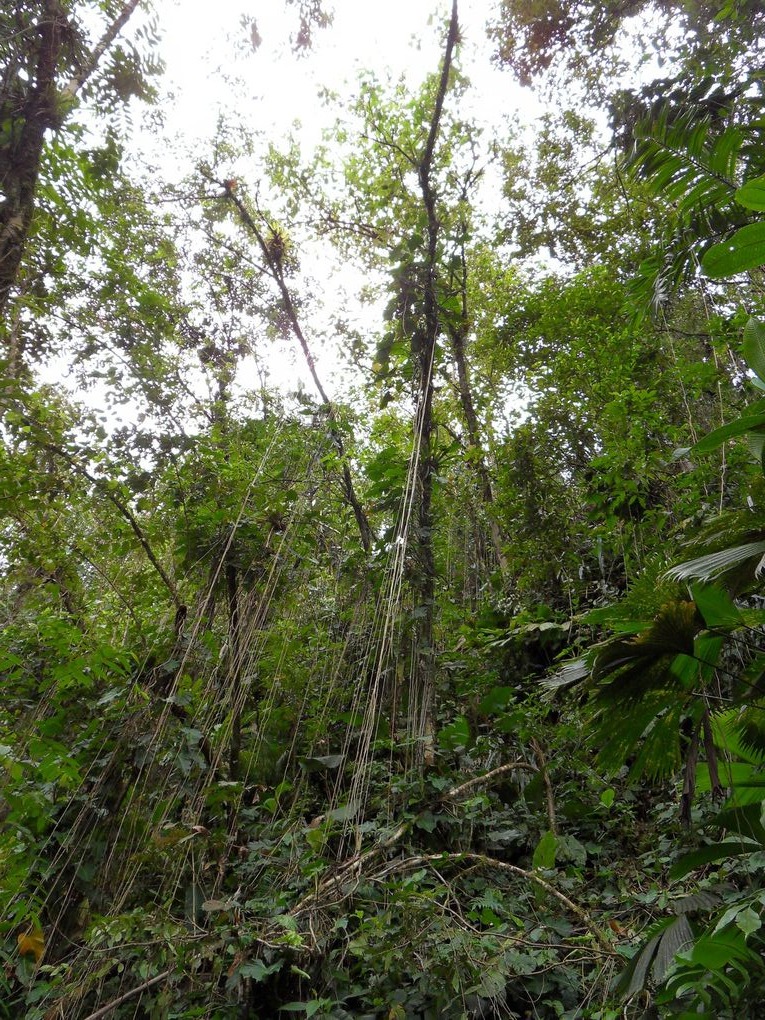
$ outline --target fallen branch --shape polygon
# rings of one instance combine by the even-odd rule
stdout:
[[[155,985],[169,978],[173,971],[172,969],[168,969],[118,997],[85,1018],[85,1020],[97,1020],[105,1016],[128,1000],[146,991]]]
[[[290,911],[292,917],[304,912],[322,899],[323,895],[331,891],[341,891],[341,899],[350,894],[342,888],[351,880],[355,885],[364,866],[370,861],[378,857],[398,843],[403,836],[409,831],[419,816],[415,816],[399,825],[390,835],[368,850],[353,857],[340,864]],[[486,784],[503,775],[514,770],[521,769],[537,772],[537,766],[525,761],[516,761],[498,767],[485,774],[471,779],[455,787],[443,794],[441,801],[456,801],[466,792],[476,786]]]
[[[451,789],[444,794],[442,799],[451,801],[459,799],[462,795],[477,786],[486,785],[501,776],[515,770],[540,771],[534,764],[522,760],[500,766],[480,776],[475,777]]]

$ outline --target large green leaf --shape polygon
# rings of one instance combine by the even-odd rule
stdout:
[[[711,580],[726,572],[732,568],[748,560],[761,559],[765,553],[765,541],[758,541],[732,547],[698,557],[672,567],[667,573],[667,577],[673,580],[682,581],[694,579]]]
[[[597,680],[609,675],[622,667],[639,662],[645,664],[664,656],[682,654],[694,655],[694,639],[700,627],[694,602],[678,601],[663,606],[649,627],[638,636],[613,641],[604,646],[595,659],[592,671],[593,678]]]
[[[615,989],[627,999],[640,991],[648,984],[649,972],[657,982],[662,979],[677,952],[692,944],[693,933],[687,918],[683,915],[662,918],[649,929],[647,940],[620,976]]]
[[[743,617],[726,591],[719,587],[712,585],[694,584],[691,590],[695,603],[705,622],[708,627],[738,627],[744,624]]]
[[[750,317],[744,328],[743,335],[743,356],[748,366],[755,374],[760,381],[765,381],[765,324],[754,317]]]
[[[735,857],[754,852],[760,849],[760,845],[756,841],[740,840],[717,843],[703,847],[684,856],[671,867],[670,878],[675,879],[683,878],[691,872],[708,864],[715,863],[731,857]]]
[[[737,230],[728,240],[712,246],[702,257],[702,268],[709,277],[716,279],[734,276],[747,270],[755,268],[765,263],[765,221],[746,225]]]
[[[741,932],[730,930],[702,936],[697,941],[689,955],[692,962],[700,964],[710,970],[718,970],[736,961],[751,963],[761,965],[760,959],[746,944],[745,938]]]
[[[721,713],[715,714],[711,720],[712,731],[715,743],[725,754],[726,758],[736,757],[742,763],[752,766],[761,766],[765,761],[765,750],[753,746],[742,737],[742,727],[746,728],[749,711],[738,708],[733,708]],[[761,710],[756,708],[756,718],[761,721]]]
[[[703,454],[711,452],[729,439],[761,427],[765,426],[765,412],[744,414],[723,426],[716,429],[706,435],[691,448],[691,452],[697,454]]]
[[[736,201],[746,208],[756,211],[765,211],[765,175],[757,178],[747,181],[736,191],[735,196]]]
[[[730,833],[735,833],[747,839],[755,841],[760,844],[760,850],[765,846],[765,829],[763,825],[761,808],[759,803],[722,809],[709,823]]]
[[[546,870],[550,870],[555,867],[556,857],[559,846],[559,841],[556,835],[549,830],[542,837],[536,847],[533,856],[532,861],[534,868],[540,868]]]

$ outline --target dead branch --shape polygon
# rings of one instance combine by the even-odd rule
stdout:
[[[460,799],[465,793],[479,786],[485,786],[503,775],[516,770],[539,771],[534,764],[522,760],[500,766],[483,775],[475,777],[451,789],[444,794],[442,799],[452,801]]]

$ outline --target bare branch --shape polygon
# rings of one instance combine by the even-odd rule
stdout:
[[[464,794],[476,787],[487,785],[503,775],[516,770],[538,771],[537,767],[531,763],[521,760],[500,766],[480,776],[475,777],[451,789],[444,794],[443,799],[453,801],[460,799]]]

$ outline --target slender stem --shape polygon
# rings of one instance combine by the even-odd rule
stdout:
[[[225,567],[225,572],[229,611],[229,625],[232,727],[229,760],[231,780],[239,779],[239,772],[241,741],[241,680],[242,662],[239,590],[236,565],[229,560]]]
[[[553,835],[558,835],[554,796],[551,782],[550,780],[545,757],[539,742],[534,738],[531,742],[539,767],[539,771],[542,777],[546,792],[548,818],[551,831]]]
[[[182,608],[183,604],[174,583],[165,570],[154,552],[145,534],[131,510],[110,488],[106,481],[95,476],[68,451],[54,443],[40,439],[40,446],[64,460],[79,474],[90,482],[117,510],[129,525],[150,562],[163,582],[169,593],[177,610]],[[41,430],[42,426],[34,419],[22,413],[21,417],[25,424]]]

